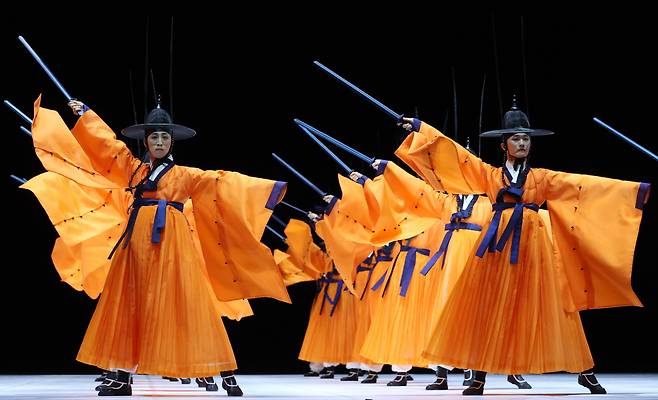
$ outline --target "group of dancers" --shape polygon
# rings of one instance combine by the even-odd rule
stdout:
[[[159,102],[143,121],[120,131],[124,136],[142,142],[148,151],[144,157],[135,156],[98,114],[82,102],[71,98],[68,105],[79,118],[71,129],[57,112],[41,106],[41,97],[35,102],[31,130],[35,151],[46,171],[21,185],[34,193],[59,234],[51,257],[63,281],[99,300],[76,359],[108,371],[97,388],[99,396],[132,395],[131,374],[162,375],[217,391],[213,376],[221,375],[221,386],[230,397],[243,395],[234,375],[237,365],[221,316],[238,319],[252,314],[247,298],[268,297],[290,303],[286,285],[313,280],[319,284],[299,358],[310,363],[309,377],[334,378],[334,366],[344,363],[349,371],[342,381],[358,381],[360,371],[368,372],[360,383],[375,384],[383,365],[389,363],[396,376],[387,386],[406,386],[411,367],[431,368],[437,377],[427,390],[448,390],[447,372],[455,368],[465,370],[463,395],[483,394],[487,373],[506,374],[509,382],[523,390],[532,387],[521,375],[563,371],[577,373],[577,382],[596,394],[607,393],[593,373],[594,364],[579,316],[580,310],[641,304],[630,285],[634,247],[650,187],[646,184],[530,167],[533,138],[554,132],[533,128],[514,100],[501,128],[480,135],[500,142],[503,165],[489,164],[465,147],[419,119],[400,116],[327,68],[321,67],[382,107],[408,135],[394,154],[415,173],[410,173],[387,157],[369,157],[301,120],[295,123],[345,169],[338,177],[341,194],[325,193],[278,155],[276,160],[319,194],[308,202],[323,207],[280,205],[288,184],[221,170],[203,170],[175,164],[173,145],[197,134],[192,128],[175,123]],[[350,168],[322,142],[333,144],[368,163],[374,170],[367,174]],[[270,250],[260,239],[267,228],[285,242],[281,249]],[[300,219],[283,220],[272,213],[282,206],[299,211]],[[284,228],[282,233],[268,224],[272,219]]]

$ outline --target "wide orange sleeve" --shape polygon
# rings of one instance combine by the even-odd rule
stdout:
[[[84,290],[91,298],[96,298],[103,288],[110,264],[107,256],[125,228],[127,220],[127,211],[130,199],[130,195],[120,189],[100,189],[83,186],[64,176],[51,172],[45,172],[31,179],[20,187],[31,191],[37,198],[60,236],[57,240],[51,256],[61,278],[77,290]]]
[[[642,209],[649,193],[649,185],[600,177],[541,170],[546,174],[547,198],[554,243],[559,251],[559,266],[564,270],[575,308],[579,310],[623,306],[641,306],[641,302],[632,290],[631,279],[634,251],[642,215]]]
[[[242,299],[226,301],[222,301],[217,298],[216,306],[221,316],[238,321],[245,317],[254,315],[254,314],[247,299]],[[188,199],[184,204],[183,212],[188,222],[195,248],[201,260],[204,260],[204,264],[206,267],[203,271],[206,278],[209,280],[209,273],[204,258],[201,243],[198,234],[194,217],[194,208],[192,200]]]
[[[426,182],[437,190],[443,190],[455,194],[478,194],[487,192],[487,180],[494,168],[474,155],[457,143],[426,123],[421,123],[419,131],[410,133],[396,151],[395,154],[415,171]]]
[[[376,222],[372,228],[373,232],[370,243],[378,247],[383,246],[391,242],[412,238],[427,230],[439,221],[446,221],[450,211],[446,205],[449,198],[447,194],[436,191],[433,187],[407,172],[391,161],[387,161],[383,173],[372,180],[366,182],[363,189],[367,197],[374,199],[368,204],[377,204]]]
[[[67,177],[84,186],[99,188],[111,188],[126,187],[125,183],[119,184],[108,179],[100,172],[96,170],[97,165],[92,160],[57,112],[41,107],[41,96],[34,103],[34,115],[32,129],[32,136],[36,154],[46,170],[54,172]],[[94,112],[88,111],[81,119],[93,118],[91,114],[85,115]],[[82,132],[82,125],[77,129]]]
[[[287,238],[286,242],[288,246],[286,252],[291,258],[294,264],[308,275],[314,279],[319,279],[323,273],[331,271],[331,263],[326,263],[326,255],[323,257],[316,257],[320,253],[324,254],[321,249],[313,243],[313,239],[310,226],[303,221],[295,219],[290,219],[284,231]]]
[[[440,220],[444,220],[445,206],[448,195],[437,192],[429,185],[408,173],[390,161],[381,161],[386,165],[383,173],[371,180],[367,180],[363,186],[344,177],[338,176],[342,194],[340,206],[334,211],[341,216],[332,223],[333,229],[339,231],[344,240],[380,247],[394,241],[411,238],[430,228]]]
[[[269,248],[259,241],[270,218],[274,207],[282,198],[286,189],[286,183],[251,177],[234,172],[218,171],[204,171],[193,168],[185,168],[190,177],[184,181],[190,184],[189,188],[194,208],[194,218],[210,280],[218,298],[225,301],[229,300],[262,297],[270,297],[286,302],[290,301],[282,276]]]
[[[115,134],[109,126],[92,110],[88,110],[80,117],[71,132],[74,136],[91,161],[93,167],[95,171],[120,187],[124,187],[128,186],[130,177],[139,164],[139,160],[133,156],[131,152],[123,141],[117,139]]]
[[[342,200],[338,200],[335,204],[331,212],[325,215],[322,220],[316,223],[316,232],[324,241],[328,255],[333,262],[335,267],[339,272],[348,289],[355,295],[354,282],[356,277],[358,265],[372,253],[377,248],[370,244],[368,238],[370,233],[361,225],[352,223],[352,220],[345,219],[345,214],[340,212],[342,204]]]
[[[275,249],[273,253],[274,259],[276,263],[281,271],[284,281],[285,286],[290,286],[301,282],[310,281],[314,281],[317,279],[305,273],[303,269],[302,269],[292,261],[290,255],[277,249]]]

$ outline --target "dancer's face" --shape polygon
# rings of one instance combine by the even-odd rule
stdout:
[[[150,155],[152,159],[159,159],[167,155],[171,147],[172,142],[170,133],[165,131],[156,131],[147,136],[147,144]]]
[[[530,136],[524,133],[518,133],[511,136],[507,139],[505,143],[508,153],[508,158],[513,159],[525,158],[530,154],[531,141]],[[505,148],[501,142],[501,146],[505,151]]]

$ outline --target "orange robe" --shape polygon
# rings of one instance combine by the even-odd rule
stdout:
[[[120,246],[112,259],[101,297],[78,354],[78,360],[107,369],[136,369],[136,373],[175,376],[202,377],[237,368],[225,329],[219,318],[221,312],[216,297],[225,301],[265,296],[290,301],[280,273],[268,249],[259,241],[271,211],[285,191],[285,184],[223,171],[206,171],[174,165],[158,182],[157,191],[143,193],[144,197],[182,203],[192,199],[194,206],[194,220],[199,241],[197,246],[188,218],[175,207],[163,207],[166,220],[159,243],[153,243],[153,223],[157,206],[144,206],[140,209],[127,247]],[[148,172],[124,145],[93,111],[86,111],[70,133],[57,113],[40,107],[37,100],[32,131],[37,153],[46,168],[77,183],[82,187],[123,190],[135,170],[134,182],[140,181]],[[79,229],[78,234],[85,234],[85,229]]]
[[[449,298],[423,356],[436,363],[503,374],[539,373],[555,371],[581,372],[592,367],[593,363],[577,310],[624,305],[641,305],[630,286],[633,250],[648,188],[645,184],[531,168],[527,176],[520,199],[504,194],[504,202],[527,204],[520,211],[522,223],[518,237],[518,263],[512,263],[513,236],[506,242],[499,241],[513,216],[514,207],[499,211],[498,231],[493,237],[494,243],[503,247],[493,252],[486,249],[481,258],[472,252],[462,275]],[[455,193],[486,193],[493,200],[503,187],[502,170],[485,163],[433,128],[423,123],[419,131],[409,135],[395,153],[429,183]],[[545,221],[529,204],[540,205],[547,200],[554,239],[551,243]],[[490,223],[485,226],[475,248],[479,248],[489,229]]]
[[[341,236],[342,232],[335,225],[341,226],[343,216],[338,212],[344,201],[336,199],[325,208],[323,218],[316,223],[316,231],[323,240],[327,250],[326,256],[330,259],[335,270],[329,272],[320,280],[321,288],[314,301],[307,329],[299,358],[311,362],[329,362],[345,364],[349,362],[370,362],[359,355],[355,343],[361,342],[364,335],[364,317],[369,321],[370,303],[361,301],[360,297],[356,296],[354,287],[357,267],[374,250],[371,245],[354,240],[355,235],[363,237],[365,231],[362,226],[354,230],[351,239]],[[361,279],[358,284],[366,284]],[[340,264],[341,268],[336,267]]]
[[[90,298],[97,298],[105,284],[111,261],[107,257],[126,226],[128,209],[133,196],[124,190],[98,189],[84,186],[61,175],[51,172],[45,172],[33,178],[20,187],[33,192],[43,207],[60,236],[56,239],[52,254],[53,263],[62,280],[78,291],[84,291]],[[254,314],[247,300],[233,300],[225,302],[219,301],[218,306],[222,316],[237,320]],[[196,245],[199,241],[194,226],[194,220],[192,214],[192,201],[188,199],[184,210]],[[200,242],[196,247],[202,258]]]
[[[352,250],[356,247],[349,240],[372,245],[405,240],[396,246],[396,254],[383,270],[378,271],[370,281],[366,289],[369,301],[375,301],[376,308],[371,309],[370,320],[366,336],[362,338],[363,331],[358,329],[357,342],[363,342],[360,351],[361,356],[376,363],[424,365],[421,354],[430,329],[431,319],[425,311],[430,310],[436,296],[427,294],[427,286],[443,279],[443,274],[433,274],[431,279],[423,279],[417,273],[426,263],[431,253],[437,250],[443,236],[445,221],[443,215],[449,197],[435,191],[432,187],[407,173],[390,161],[381,161],[379,174],[375,179],[366,181],[363,186],[339,177],[343,196],[327,219],[336,214],[331,237],[326,237],[324,226],[319,226],[318,233],[323,234],[330,254],[335,255],[344,248]],[[348,271],[354,271],[355,265],[351,262],[345,265]],[[343,246],[337,246],[339,241],[344,242]]]
[[[361,349],[369,331],[372,321],[380,302],[380,298],[371,288],[376,276],[387,269],[386,263],[392,262],[393,258],[390,256],[394,246],[384,246],[373,253],[361,263],[357,266],[356,275],[354,282],[355,296],[357,300],[356,315],[356,329],[353,341],[353,349],[352,362],[358,362],[371,364],[372,360],[366,358],[361,355]]]
[[[372,180],[368,180],[362,185],[340,175],[338,177],[342,197],[316,226],[317,232],[325,242],[327,250],[348,286],[349,290],[353,290],[357,266],[376,249],[396,241],[413,237],[428,229],[442,218],[442,201],[447,195],[436,192],[433,188],[422,181],[411,176],[392,162],[388,162],[388,166],[381,169],[381,173]],[[414,218],[408,218],[411,209],[414,213]]]
[[[326,362],[344,364],[353,361],[353,340],[356,329],[356,309],[358,299],[348,291],[339,274],[335,271],[327,273],[320,281],[320,289],[313,303],[306,332],[298,358],[310,362]]]
[[[485,226],[491,216],[491,204],[488,198],[483,196],[479,196],[471,201],[470,208],[470,215],[459,219],[448,225],[457,224],[473,228],[469,229],[465,227],[446,232],[444,239],[447,244],[447,248],[435,261],[433,265],[429,263],[420,271],[428,278],[426,291],[427,295],[422,314],[429,317],[429,322],[423,332],[425,342],[417,356],[422,359],[422,352],[431,338],[438,320],[444,309],[448,299],[452,293],[465,268],[470,255],[479,238],[481,231],[473,229]],[[448,210],[457,213],[459,209],[456,195],[451,197],[447,206]],[[437,252],[431,257],[437,256],[442,253]],[[424,360],[429,364],[429,360]]]

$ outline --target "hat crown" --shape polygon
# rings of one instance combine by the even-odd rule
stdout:
[[[158,106],[149,112],[145,120],[145,124],[172,124],[173,122],[171,115],[165,110],[161,108],[158,103]]]
[[[512,104],[511,109],[505,113],[503,120],[503,129],[524,128],[530,128],[529,120],[526,114],[517,107],[516,96],[514,96]]]

